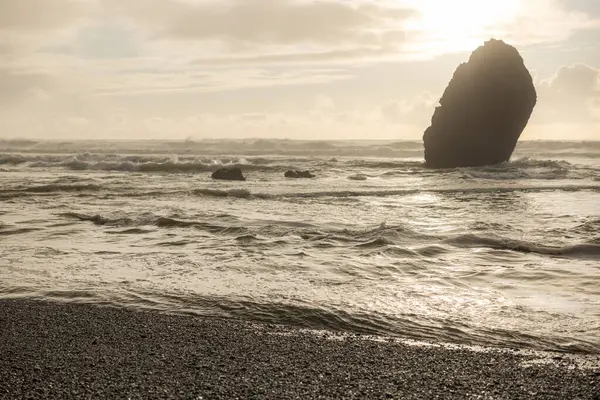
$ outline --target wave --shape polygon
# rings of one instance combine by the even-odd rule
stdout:
[[[405,169],[412,169],[416,168],[423,169],[425,166],[424,162],[420,161],[402,160],[380,159],[354,159],[350,160],[345,160],[341,162],[349,167],[361,170],[364,169],[396,169],[400,170]],[[339,161],[336,166],[339,168]]]
[[[493,180],[551,180],[584,179],[598,180],[599,166],[575,164],[567,161],[522,157],[502,164],[480,167],[439,169],[428,169],[421,159],[393,158],[385,157],[371,158],[364,154],[350,158],[324,158],[314,154],[301,157],[280,154],[276,156],[253,156],[249,154],[242,156],[179,155],[175,154],[168,155],[152,154],[136,155],[100,154],[85,152],[74,155],[70,154],[0,154],[0,164],[19,166],[18,168],[60,168],[72,171],[93,171],[135,173],[194,174],[209,173],[223,166],[236,166],[247,172],[268,173],[280,173],[290,170],[302,169],[349,177],[352,180],[362,180],[366,177],[394,178],[400,176],[441,176],[450,175],[465,180]]]
[[[28,160],[26,157],[19,155],[13,155],[7,154],[9,155],[4,155],[0,156],[0,165],[19,165],[28,162]]]
[[[315,191],[316,192],[295,192],[279,194],[253,193],[247,198],[272,198],[276,199],[295,198],[303,198],[307,199],[324,198],[379,197],[404,196],[409,195],[427,193],[452,194],[502,193],[521,192],[573,191],[600,191],[600,185],[593,185],[579,185],[529,186],[519,185],[521,186],[471,187],[435,188],[415,189],[368,190]]]
[[[404,243],[417,241],[427,243],[424,248],[413,250],[403,249],[406,255],[430,257],[445,253],[448,249],[439,245],[448,245],[460,248],[483,248],[558,257],[600,259],[600,244],[593,240],[583,243],[561,246],[550,246],[528,241],[471,233],[454,236],[445,236],[424,234],[402,226],[386,226],[384,222],[379,227],[358,230],[326,228],[317,228],[309,225],[283,221],[271,221],[254,226],[217,223],[219,220],[198,221],[148,215],[138,218],[123,217],[109,218],[98,215],[90,215],[72,212],[58,214],[64,217],[92,223],[99,226],[130,228],[124,231],[114,231],[110,233],[144,234],[149,231],[141,229],[137,230],[131,229],[149,225],[161,228],[194,228],[222,235],[235,235],[240,240],[257,239],[259,233],[263,237],[280,238],[287,235],[295,235],[316,247],[344,247],[350,244],[359,249],[366,249],[397,252]]]
[[[426,171],[430,174],[458,174],[462,179],[482,180],[567,180],[594,179],[600,172],[600,168],[592,165],[585,165],[577,164],[562,160],[535,159],[535,158],[524,157],[495,165],[476,167],[469,167],[432,170]]]
[[[117,186],[111,186],[93,183],[65,184],[63,182],[22,188],[14,188],[0,189],[0,198],[5,200],[31,196],[51,195],[65,193],[77,193],[77,195],[94,195],[99,192],[103,192],[107,196],[126,197],[158,197],[188,195],[201,197],[224,198],[235,198],[249,200],[270,200],[285,201],[336,198],[337,199],[349,199],[363,197],[384,197],[407,196],[418,194],[430,193],[444,195],[456,195],[523,192],[538,193],[557,191],[572,192],[591,191],[596,192],[600,191],[600,185],[591,184],[539,185],[521,185],[467,186],[469,185],[441,188],[399,189],[345,190],[333,190],[286,192],[280,193],[254,192],[247,187],[226,189],[208,188],[143,191],[132,188]]]
[[[400,234],[405,235],[417,236],[417,233],[401,226],[387,226],[383,223],[376,227],[365,229],[344,229],[326,228],[322,230],[306,222],[292,221],[274,221],[268,220],[262,221],[258,220],[254,228],[247,225],[236,225],[232,223],[232,216],[227,214],[208,217],[203,221],[182,219],[175,216],[170,217],[147,214],[131,217],[107,217],[97,214],[87,214],[75,212],[57,213],[57,215],[65,218],[94,223],[99,226],[139,227],[144,226],[155,226],[161,228],[198,228],[218,233],[232,233],[245,235],[253,229],[260,233],[278,238],[282,236],[282,232],[295,235],[307,240],[318,240],[326,237],[330,239],[343,242],[360,241],[370,238],[375,238],[378,233],[385,232],[392,233],[396,236]],[[128,229],[123,233],[145,233],[145,230],[134,231],[133,229]]]
[[[476,325],[429,315],[421,316],[408,310],[400,310],[392,315],[373,311],[369,312],[347,309],[332,305],[322,305],[292,301],[271,301],[243,296],[233,297],[157,292],[142,290],[131,290],[112,293],[109,297],[105,294],[82,290],[45,290],[36,291],[23,287],[0,292],[0,297],[17,298],[23,299],[30,298],[51,301],[59,301],[107,306],[129,307],[134,309],[151,310],[176,314],[243,320],[252,323],[266,323],[315,330],[326,330],[343,334],[358,334],[435,343],[449,343],[461,345],[507,348],[589,354],[600,354],[600,345],[584,335],[593,336],[593,331],[586,331],[580,338],[535,335],[525,331],[497,328],[484,328]]]
[[[192,191],[193,194],[198,196],[219,197],[225,197],[246,198],[251,198],[251,192],[246,189],[230,189],[226,190],[212,189],[208,189],[196,189]]]
[[[85,170],[108,171],[135,172],[160,172],[183,173],[193,173],[210,171],[218,168],[217,166],[200,163],[191,163],[169,162],[159,163],[153,162],[135,163],[131,161],[117,162],[90,162],[77,160],[60,165],[72,170]]]
[[[81,221],[88,221],[93,223],[96,225],[126,226],[132,224],[133,220],[126,218],[121,218],[111,219],[103,217],[99,214],[93,215],[89,215],[72,212],[65,212],[58,215],[69,218],[77,219]]]
[[[134,235],[151,233],[154,231],[153,230],[137,228],[131,228],[127,229],[114,231],[107,231],[107,233],[114,234],[121,234]]]
[[[383,336],[425,341],[485,346],[498,346],[542,350],[551,350],[596,354],[600,352],[600,346],[594,342],[569,338],[535,336],[526,332],[513,331],[506,329],[486,329],[432,316],[421,317],[407,310],[401,310],[395,315],[373,312],[366,313],[360,311],[348,310],[333,306],[323,306],[277,302],[263,302],[252,299],[236,299],[220,297],[209,297],[197,296],[184,298],[176,296],[157,297],[145,292],[142,297],[159,307],[176,312],[183,309],[192,314],[241,319],[264,323],[287,325],[310,329],[326,329],[331,331]]]
[[[356,245],[356,247],[363,248],[377,248],[382,246],[395,245],[395,243],[389,239],[384,237],[378,237],[378,238]]]
[[[277,170],[292,169],[295,163],[302,163],[306,158],[258,157],[243,157],[221,156],[217,157],[199,156],[127,155],[82,153],[75,155],[56,155],[44,154],[40,155],[0,154],[0,165],[25,165],[30,168],[64,168],[75,171],[96,171],[149,172],[194,173],[212,171],[223,166],[235,166],[251,170]]]
[[[0,142],[0,149],[4,151],[23,152],[27,153],[42,152],[50,153],[111,154],[117,152],[136,154],[154,154],[158,153],[177,154],[216,154],[254,155],[261,156],[265,154],[323,156],[361,156],[390,157],[422,157],[422,143],[415,141],[308,141],[278,139],[240,139],[242,140],[160,141],[123,141],[119,142],[85,141],[61,142],[38,142],[25,144],[17,142]]]
[[[470,234],[466,234],[445,240],[445,243],[460,247],[482,247],[497,250],[504,250],[525,253],[535,253],[540,255],[561,256],[575,258],[583,258],[600,259],[600,245],[592,243],[585,243],[558,247],[548,246],[536,243],[519,240],[500,238],[494,238]]]
[[[359,160],[349,163],[354,167],[361,168],[388,169],[380,176],[413,175],[441,175],[456,174],[463,179],[504,180],[525,180],[529,179],[542,180],[573,179],[593,179],[600,173],[600,169],[594,166],[574,164],[564,160],[553,160],[522,157],[511,161],[489,166],[436,169],[428,169],[424,163],[411,161],[387,161]]]
[[[549,246],[538,243],[500,237],[492,237],[475,234],[463,234],[451,237],[422,234],[400,227],[379,229],[347,235],[324,235],[317,237],[315,241],[327,241],[330,245],[337,241],[346,242],[358,242],[356,248],[378,249],[384,252],[401,253],[405,256],[414,256],[419,255],[427,258],[448,252],[448,248],[438,245],[443,244],[461,248],[486,248],[494,250],[504,250],[513,252],[537,254],[543,256],[552,256],[583,259],[600,259],[600,244],[593,240],[584,243],[562,246]],[[410,250],[400,247],[407,239],[416,240],[435,243],[418,249]]]
[[[16,189],[0,189],[0,199],[8,199],[31,196],[32,195],[46,195],[56,193],[91,192],[97,192],[103,189],[102,185],[90,184],[72,184],[68,185],[62,184],[48,184]]]
[[[531,156],[535,157],[544,158],[550,158],[573,159],[596,159],[600,158],[600,151],[565,151],[561,150],[559,151],[531,151]]]
[[[592,151],[600,153],[600,141],[580,141],[558,140],[544,141],[546,140],[523,140],[518,143],[517,151],[532,150],[541,150],[566,151],[571,150],[588,151]]]
[[[3,225],[1,225],[0,228],[0,237],[5,236],[17,235],[22,234],[38,231],[41,229],[39,228],[18,228],[10,229]]]
[[[499,167],[508,166],[527,168],[545,168],[561,170],[567,170],[575,166],[573,164],[567,161],[562,160],[558,160],[538,159],[528,157],[524,157],[513,160],[507,163],[503,163],[498,165]],[[493,169],[494,165],[490,167],[486,167]]]
[[[119,152],[134,154],[166,153],[171,154],[242,154],[294,154],[303,153],[311,155],[319,154],[366,156],[381,154],[390,154],[394,156],[402,152],[411,152],[422,155],[423,145],[421,140],[299,140],[271,138],[249,138],[245,139],[218,139],[154,140],[135,140],[107,141],[97,140],[51,141],[19,139],[0,139],[0,150],[6,152],[85,153],[113,154]],[[585,153],[600,155],[600,141],[575,141],[519,140],[515,152],[529,154],[535,153],[552,154],[566,152],[578,154]]]
[[[51,184],[45,185],[35,186],[23,189],[21,191],[32,193],[42,193],[63,192],[67,192],[92,191],[98,191],[102,189],[102,185],[88,184],[73,184],[69,185],[57,184]]]
[[[574,231],[584,233],[584,234],[589,233],[596,233],[600,232],[600,219],[594,219],[587,221],[573,228]]]
[[[61,157],[53,156],[15,157],[0,158],[0,163],[25,164],[32,168],[64,168],[75,171],[105,171],[150,173],[154,172],[175,173],[190,173],[211,172],[224,166],[241,168],[246,171],[275,172],[298,169],[302,167],[335,170],[341,168],[366,169],[384,169],[411,170],[424,168],[424,164],[419,161],[408,161],[355,159],[336,161],[311,157],[296,158],[282,157],[275,158],[255,157],[227,157],[209,158],[201,156],[191,157],[173,157],[166,159],[164,157],[118,156],[111,155],[107,156],[78,155]]]
[[[188,162],[177,161],[161,162],[146,162],[138,163],[130,161],[108,162],[92,162],[76,160],[68,162],[63,162],[51,165],[43,163],[32,164],[31,167],[63,167],[70,170],[79,171],[134,172],[139,173],[209,173],[223,167],[235,167],[243,169],[245,173],[249,171],[268,172],[282,172],[292,169],[297,169],[299,165],[285,164],[253,164],[249,162],[243,163],[236,161],[231,162],[221,159],[216,159],[209,162],[195,160]]]
[[[516,168],[525,169],[538,169],[569,170],[579,167],[577,165],[565,160],[540,159],[528,157],[521,157],[510,161],[488,166],[470,167],[446,168],[433,170],[433,171],[446,172],[454,170],[470,170],[482,172],[498,172],[509,171]],[[425,163],[420,161],[397,160],[378,160],[359,159],[350,161],[352,166],[368,168],[389,169],[413,167],[426,167]],[[426,171],[432,171],[430,168]]]
[[[119,227],[123,228],[128,227],[155,226],[159,228],[195,228],[218,234],[239,234],[248,230],[245,226],[221,225],[211,222],[186,220],[168,217],[148,215],[137,218],[124,217],[110,218],[99,215],[90,215],[73,212],[67,212],[58,214],[63,217],[92,223],[99,226]],[[120,232],[113,231],[109,233],[143,234],[149,231],[142,229],[138,230],[128,229]]]

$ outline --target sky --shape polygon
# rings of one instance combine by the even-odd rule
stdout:
[[[468,59],[470,52],[492,37],[517,47],[534,79],[539,100],[522,139],[600,140],[600,0],[137,0],[0,0],[0,137],[50,139],[182,139],[264,137],[302,139],[420,139],[442,93],[457,66]]]

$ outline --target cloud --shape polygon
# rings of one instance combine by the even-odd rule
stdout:
[[[600,70],[585,64],[575,64],[561,67],[552,78],[541,81],[538,85],[538,108],[535,112],[536,120],[540,120],[556,122],[582,122],[598,120],[597,106],[600,101]]]
[[[346,71],[335,69],[313,68],[279,71],[262,68],[246,68],[242,69],[211,70],[204,72],[191,72],[187,70],[172,70],[108,76],[97,83],[92,93],[104,96],[126,96],[153,95],[175,93],[205,93],[235,91],[243,89],[258,88],[271,88],[281,86],[315,85],[350,79],[353,76]]]
[[[374,46],[353,47],[345,49],[331,50],[289,52],[278,54],[268,54],[253,56],[231,56],[207,58],[202,58],[195,60],[195,64],[209,67],[249,65],[262,65],[317,64],[354,61],[359,60],[364,61],[378,59],[394,54],[398,49],[390,43]]]
[[[304,43],[312,44],[369,43],[378,43],[382,37],[374,32],[404,19],[413,13],[407,9],[401,9],[388,3],[378,2],[354,2],[334,0],[301,1],[297,0],[237,0],[221,1],[181,2],[173,0],[133,0],[126,2],[106,0],[106,6],[122,15],[146,22],[146,27],[155,32],[154,38],[184,40],[220,40],[232,44],[273,44],[284,45]]]
[[[573,96],[585,98],[600,94],[600,70],[584,64],[576,64],[569,66],[564,66],[560,68],[552,79],[548,80],[543,83],[554,95]]]
[[[40,31],[56,29],[61,29],[84,15],[86,10],[86,5],[84,1],[68,0],[2,0],[0,3],[0,30],[4,30],[13,29],[21,31]]]
[[[243,88],[266,87],[326,83],[351,77],[347,71],[333,71],[322,66],[375,59],[396,53],[405,38],[400,25],[412,12],[389,2],[375,0],[350,2],[341,0],[227,0],[223,1],[199,0],[55,0],[0,1],[0,28],[10,32],[11,42],[0,39],[0,53],[11,54],[11,63],[4,67],[19,75],[19,84],[0,82],[0,86],[11,85],[11,92],[37,85],[48,92],[48,85],[66,91],[78,91],[87,95],[146,95],[171,92],[207,92],[237,90]],[[45,80],[43,85],[27,81],[25,74],[41,74]],[[291,65],[295,68],[276,74],[271,67]],[[41,80],[41,76],[30,76],[31,80]]]
[[[554,45],[564,59],[527,58],[535,67],[548,72],[565,63],[553,78],[537,82],[540,99],[532,123],[585,121],[591,125],[600,118],[600,98],[597,91],[598,65],[589,57],[587,65],[572,64],[582,58],[565,51],[565,38],[578,39],[574,32],[598,26],[595,17],[569,9],[569,2],[554,0],[507,0],[503,2],[416,0],[0,0],[0,119],[7,131],[76,136],[85,131],[90,137],[151,135],[243,135],[247,134],[304,137],[308,134],[361,137],[421,137],[439,97],[422,91],[440,92],[464,51],[469,51],[494,34],[526,51]],[[424,29],[412,23],[422,18],[431,25]],[[489,19],[478,19],[472,12],[484,13]],[[501,12],[507,4],[515,13]],[[403,63],[414,59],[431,61]]]
[[[600,96],[594,98],[590,100],[588,104],[593,118],[599,121],[600,121]]]
[[[240,122],[246,122],[250,123],[257,122],[261,122],[267,120],[268,116],[266,114],[260,113],[247,113],[239,116],[238,118]]]
[[[70,125],[77,128],[85,127],[85,126],[89,125],[89,120],[85,118],[77,116],[72,116],[66,118],[65,122]]]
[[[316,111],[327,111],[327,112],[331,111],[335,109],[335,103],[331,97],[321,94],[320,94],[315,97],[315,107]]]
[[[0,104],[3,102],[13,102],[25,96],[30,92],[36,91],[40,93],[44,92],[47,98],[48,95],[45,89],[51,85],[51,81],[47,75],[40,73],[19,72],[9,69],[0,67]]]
[[[566,40],[578,31],[600,28],[600,20],[583,12],[569,8],[569,3],[556,0],[528,0],[522,2],[518,12],[512,20],[507,22],[500,27],[499,31],[505,39],[519,45],[526,45],[546,43],[558,43]]]
[[[439,100],[439,96],[435,96],[429,92],[425,92],[420,95],[410,100],[392,101],[388,102],[381,107],[381,114],[384,120],[393,124],[398,124],[422,126],[424,130],[428,125],[436,104]]]
[[[0,57],[5,64],[24,56],[26,57],[37,52],[44,44],[71,35],[87,18],[91,9],[91,3],[87,0],[0,0]]]
[[[137,56],[138,48],[136,33],[121,25],[113,23],[104,23],[90,26],[85,26],[78,30],[68,42],[61,45],[54,45],[46,46],[40,50],[47,54],[53,54],[71,55],[80,58],[87,58],[96,60],[101,59],[108,59],[131,58]]]
[[[410,39],[405,49],[415,58],[432,58],[446,53],[470,51],[486,40],[492,37],[504,40],[515,45],[524,46],[559,43],[563,42],[582,30],[600,28],[600,19],[570,8],[570,2],[558,0],[509,0],[497,1],[463,0],[444,1],[434,0],[397,0],[405,6],[414,8],[417,12],[417,16],[409,19],[405,27]]]
[[[134,0],[125,2],[114,0],[102,0],[104,12],[111,17],[139,30],[145,39],[144,49],[151,53],[160,53],[173,59],[192,58],[193,66],[209,68],[278,65],[325,65],[379,59],[398,55],[406,39],[402,24],[415,12],[390,1],[370,0],[349,1],[339,0],[227,0],[220,1]]]

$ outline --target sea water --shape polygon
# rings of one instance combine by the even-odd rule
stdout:
[[[250,320],[453,343],[600,353],[600,142],[562,142],[522,141],[510,162],[490,167],[435,170],[425,168],[420,142],[247,140],[231,141],[56,142],[0,141],[0,298],[27,298],[102,304]],[[240,166],[248,180],[243,182],[213,181],[209,173],[223,166]],[[283,173],[290,169],[311,170],[317,178],[288,180]]]

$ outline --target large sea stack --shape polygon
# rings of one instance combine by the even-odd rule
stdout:
[[[447,168],[490,165],[501,163],[509,160],[521,134],[527,124],[537,100],[537,96],[531,75],[525,66],[522,58],[516,49],[500,40],[491,39],[472,53],[468,62],[458,66],[433,115],[430,127],[426,130],[423,138],[424,142],[426,166],[434,168]]]

